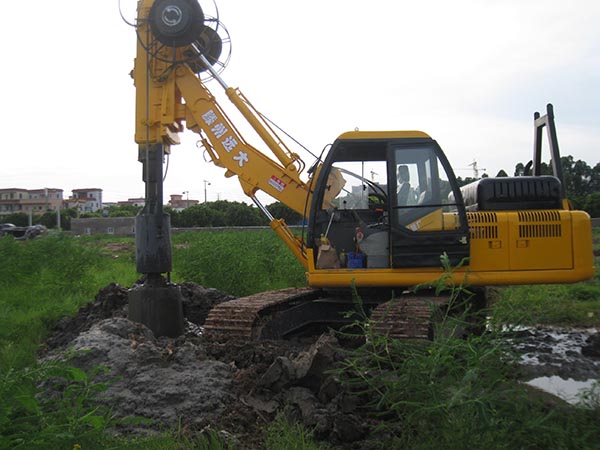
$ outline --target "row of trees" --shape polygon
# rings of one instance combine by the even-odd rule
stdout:
[[[171,217],[171,223],[173,227],[208,227],[231,226],[264,226],[268,225],[268,220],[258,208],[239,202],[234,202],[223,200],[208,202],[191,206],[180,211],[176,211],[169,208],[165,208],[165,212],[169,213]],[[302,216],[285,205],[279,202],[267,206],[267,208],[272,215],[277,218],[282,218],[290,225],[295,225],[302,222]]]
[[[165,206],[165,212],[171,216],[171,223],[173,227],[209,227],[232,226],[263,226],[268,225],[268,221],[258,208],[239,202],[222,201],[204,203],[191,206],[181,211],[177,211]],[[133,217],[140,211],[141,207],[129,206],[111,206],[101,211],[90,213],[79,214],[76,209],[67,209],[61,210],[60,215],[61,229],[70,230],[71,218],[112,217]],[[301,223],[302,216],[280,202],[266,206],[274,217],[285,219],[288,224],[293,225]],[[33,215],[32,223],[41,224],[49,228],[56,228],[58,220],[57,212],[52,211],[39,215]],[[2,223],[12,223],[18,226],[27,226],[29,222],[29,215],[22,213],[15,213],[1,217]]]

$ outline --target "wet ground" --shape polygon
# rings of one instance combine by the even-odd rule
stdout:
[[[362,413],[357,400],[347,394],[328,371],[342,357],[336,337],[330,334],[283,342],[211,342],[201,337],[201,326],[213,306],[233,297],[190,283],[181,284],[187,328],[186,335],[176,339],[157,338],[145,327],[127,320],[127,289],[113,283],[100,291],[92,302],[81,308],[77,316],[60,320],[49,337],[42,356],[51,357],[70,347],[78,353],[70,362],[88,371],[98,366],[108,367],[114,381],[103,395],[119,417],[144,416],[154,420],[154,424],[138,424],[117,428],[118,433],[151,434],[165,426],[184,430],[198,430],[217,425],[242,441],[241,448],[260,448],[265,427],[284,408],[297,420],[314,430],[317,438],[326,440],[340,449],[368,449],[367,435],[373,438],[376,423]],[[523,380],[573,402],[574,390],[600,379],[600,333],[594,329],[523,328],[511,334],[512,348],[520,355]]]
[[[520,357],[520,363],[523,373],[523,379],[530,385],[551,393],[571,403],[577,403],[579,399],[578,394],[591,387],[594,382],[600,380],[600,335],[597,329],[593,328],[584,329],[547,327],[537,327],[533,328],[523,328],[517,331],[512,347]]]

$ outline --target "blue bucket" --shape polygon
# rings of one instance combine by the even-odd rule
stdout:
[[[347,267],[350,268],[363,268],[363,254],[359,252],[355,253],[356,252],[349,252],[347,255]]]

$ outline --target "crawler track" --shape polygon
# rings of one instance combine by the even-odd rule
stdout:
[[[284,310],[298,304],[314,300],[320,297],[320,291],[309,288],[290,288],[265,292],[225,302],[212,309],[204,325],[205,334],[211,338],[222,339],[245,339],[256,340],[262,337],[262,327],[266,319],[279,311]]]
[[[350,297],[310,288],[290,288],[261,293],[225,302],[212,309],[204,325],[204,332],[207,337],[218,340],[241,339],[249,340],[272,339],[281,339],[311,326],[337,326],[351,321],[358,316],[350,317],[346,313],[354,308]],[[400,298],[383,303],[372,299],[364,299],[366,310],[372,309],[371,322],[375,332],[399,339],[431,339],[431,318],[438,306],[442,305],[447,301],[445,297],[405,295]]]
[[[432,320],[438,307],[447,303],[447,297],[425,296],[406,295],[399,298],[386,302],[376,307],[371,314],[371,324],[374,331],[379,334],[399,339],[431,339],[433,335],[431,328]]]

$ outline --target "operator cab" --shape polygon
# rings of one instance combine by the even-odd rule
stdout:
[[[445,252],[454,265],[469,256],[468,226],[464,204],[455,177],[447,160],[437,142],[422,132],[350,132],[342,135],[334,143],[319,174],[311,209],[309,241],[314,247],[316,269],[387,269],[421,267],[440,267],[440,256]]]

